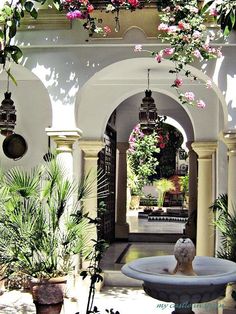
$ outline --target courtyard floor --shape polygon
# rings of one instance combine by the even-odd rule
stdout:
[[[113,308],[115,312],[116,310],[121,314],[168,314],[172,313],[174,304],[161,302],[145,295],[144,291],[140,288],[104,287],[101,292],[96,293],[94,305],[96,305],[101,312],[101,314],[106,314],[105,310]],[[0,314],[36,314],[35,308],[30,294],[17,291],[13,291],[9,292],[5,292],[0,298]],[[61,314],[74,314],[76,313],[85,314],[86,295],[80,292],[77,301],[72,301],[66,298],[64,304]],[[217,302],[212,302],[208,303],[204,303],[200,305],[193,305],[194,312],[197,314],[217,314]]]

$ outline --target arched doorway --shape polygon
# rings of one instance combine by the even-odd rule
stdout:
[[[171,114],[167,114],[174,118],[185,128],[189,142],[212,142],[218,139],[219,130],[223,129],[227,122],[226,107],[221,93],[214,84],[211,90],[205,90],[205,83],[209,78],[199,70],[192,68],[192,72],[204,82],[201,84],[197,84],[193,81],[188,81],[187,88],[198,94],[205,97],[208,104],[203,114],[201,110],[193,107],[184,107],[180,105],[176,96],[170,86],[171,78],[169,72],[170,62],[164,62],[160,65],[150,58],[138,58],[134,59],[124,60],[111,65],[96,73],[84,86],[81,90],[78,97],[78,106],[77,121],[79,126],[83,131],[84,136],[83,140],[88,142],[97,141],[103,142],[104,131],[108,120],[112,113],[116,110],[116,127],[121,130],[117,136],[117,143],[127,143],[128,135],[137,122],[138,110],[143,93],[146,88],[146,72],[147,68],[151,68],[152,77],[150,87],[154,93],[158,93],[156,104],[159,106],[159,101],[160,97],[164,96],[163,108],[159,110],[159,114],[162,115],[162,109]],[[126,239],[128,235],[129,229],[125,219],[126,207],[126,197],[124,192],[116,196],[121,204],[117,204],[116,213],[116,237]],[[117,180],[122,179],[123,182],[117,184],[119,190],[119,185],[126,187],[125,177],[119,173]],[[119,106],[123,106],[123,116],[119,111],[120,117],[118,117]],[[123,154],[125,149],[125,145],[117,149]],[[220,184],[216,181],[214,185]],[[84,117],[89,117],[89,119],[84,119]]]

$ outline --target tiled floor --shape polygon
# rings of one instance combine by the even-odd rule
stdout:
[[[101,312],[99,313],[103,314],[107,313],[106,309],[110,310],[113,307],[114,312],[119,311],[120,314],[171,314],[173,310],[174,304],[162,302],[147,296],[141,288],[106,287],[100,292],[96,293],[94,303]],[[19,291],[6,292],[1,298],[0,296],[0,314],[36,314],[35,308],[30,293],[23,293]],[[87,291],[78,291],[78,301],[72,301],[68,299],[65,299],[61,314],[74,314],[76,313],[85,314],[87,295]],[[217,303],[215,302],[201,304],[199,308],[193,308],[196,314],[217,314]]]
[[[116,242],[111,244],[104,257],[102,263],[102,268],[105,270],[119,270],[122,266],[124,264],[138,258],[159,255],[171,255],[173,251],[174,243],[169,243],[131,242]],[[134,210],[129,210],[127,216],[127,221],[129,224],[131,233],[142,233],[146,234],[149,233],[153,234],[160,233],[176,233],[183,234],[184,223],[180,222],[169,222],[149,221],[146,219],[142,219],[138,218],[138,211]]]
[[[143,218],[138,218],[138,210],[129,210],[127,214],[127,221],[130,227],[130,232],[133,233],[181,233],[182,235],[185,223],[183,222],[177,222],[157,221],[148,221],[147,219]]]

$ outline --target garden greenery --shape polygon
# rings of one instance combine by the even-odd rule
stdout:
[[[132,132],[129,139],[128,160],[128,164],[131,169],[128,173],[128,176],[132,175],[135,179],[134,189],[138,190],[135,192],[141,191],[142,187],[149,182],[149,177],[156,173],[156,167],[158,164],[158,160],[156,154],[160,152],[160,141],[156,131],[149,135],[144,135],[140,128],[140,125],[137,125]],[[131,179],[129,176],[127,180]]]

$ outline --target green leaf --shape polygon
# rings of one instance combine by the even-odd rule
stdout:
[[[226,37],[230,34],[230,30],[228,26],[229,25],[226,25],[223,32],[224,36],[226,36]]]
[[[62,11],[62,8],[61,1],[59,0],[53,0],[54,5],[56,9],[60,11],[61,9]]]
[[[11,73],[9,68],[7,71],[6,71],[8,75],[14,84],[17,86],[17,82],[13,75]]]
[[[34,3],[30,1],[26,1],[24,5],[26,11],[30,13],[33,9],[34,7]]]
[[[31,16],[35,19],[37,19],[38,15],[38,13],[36,9],[34,8],[30,13]]]
[[[6,5],[4,5],[3,9],[8,16],[11,16],[12,14],[12,8],[10,6]]]
[[[16,46],[10,46],[4,49],[11,55],[11,56],[14,62],[18,63],[18,62],[23,55],[23,54],[20,48]]]
[[[17,28],[16,21],[14,20],[12,20],[12,24],[9,30],[9,37],[12,38],[16,35]]]
[[[231,10],[230,14],[230,18],[232,26],[233,27],[234,27],[235,21],[235,11],[233,10]]]
[[[212,0],[208,2],[207,2],[202,8],[200,12],[200,14],[204,14],[215,1],[216,0]]]

